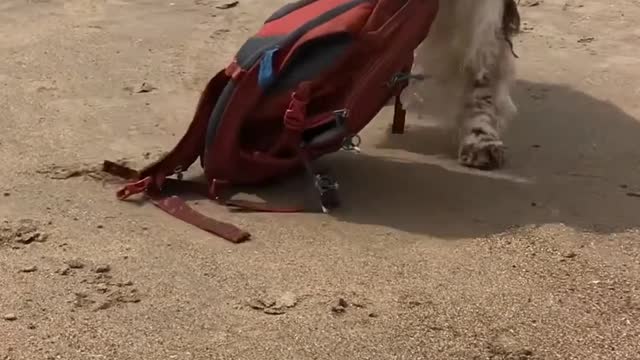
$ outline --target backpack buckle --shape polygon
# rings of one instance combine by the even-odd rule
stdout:
[[[119,200],[124,200],[128,198],[133,195],[147,191],[152,181],[152,177],[149,176],[145,178],[136,182],[125,185],[122,189],[117,192],[116,194]]]

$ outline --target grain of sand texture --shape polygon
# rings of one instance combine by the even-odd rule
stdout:
[[[405,135],[389,136],[390,111],[385,109],[363,134],[363,151],[361,155],[338,154],[325,160],[340,181],[345,206],[330,216],[315,214],[233,214],[206,201],[191,199],[204,212],[251,230],[254,239],[242,245],[232,245],[166,215],[151,205],[119,202],[114,195],[117,185],[94,170],[105,159],[126,159],[133,166],[141,166],[172,147],[185,130],[202,87],[282,0],[242,0],[234,7],[223,9],[224,0],[1,0],[0,5],[0,284],[0,360],[185,359],[640,359],[640,24],[640,3],[636,0],[549,0],[521,4],[525,32],[516,41],[520,79],[515,94],[521,113],[506,137],[510,163],[495,174],[464,170],[455,164],[440,130],[412,120]],[[294,184],[267,190],[263,197],[295,198]]]

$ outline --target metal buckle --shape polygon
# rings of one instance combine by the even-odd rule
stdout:
[[[349,116],[349,110],[347,109],[342,109],[338,110],[332,111],[335,116],[336,123],[340,126],[344,124],[344,122]]]
[[[323,213],[328,213],[330,209],[337,207],[340,203],[338,193],[339,185],[337,181],[327,175],[319,174],[315,174],[314,179],[314,185],[320,196],[320,200],[321,206]]]

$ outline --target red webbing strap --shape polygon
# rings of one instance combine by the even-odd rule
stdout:
[[[195,186],[198,193],[202,193],[209,198],[218,202],[223,205],[227,206],[231,211],[258,212],[287,213],[304,211],[304,207],[282,207],[274,206],[270,204],[262,202],[257,202],[248,200],[230,199],[226,191],[229,185],[228,182],[217,179],[213,179],[211,185],[208,189],[202,188],[203,185],[198,183],[191,183],[187,186]],[[183,180],[181,183],[185,183]]]
[[[189,206],[184,200],[177,196],[151,195],[150,198],[153,204],[167,213],[181,220],[197,227],[203,230],[218,236],[234,243],[240,243],[249,239],[251,235],[247,232],[242,230],[231,224],[215,220],[200,213]]]
[[[225,201],[225,203],[232,211],[259,212],[291,213],[300,212],[304,212],[308,211],[307,207],[303,205],[285,207],[275,206],[268,203],[243,200],[238,200],[230,199]],[[315,181],[315,174],[310,164],[309,157],[305,149],[299,149],[300,160],[305,165],[308,174],[311,178],[312,181]],[[323,199],[320,199],[321,206],[324,207]],[[315,187],[315,183],[313,183],[314,189]]]
[[[306,210],[304,206],[282,207],[275,206],[270,204],[245,200],[232,200],[234,199],[225,201],[225,205],[229,207],[231,211],[259,212],[288,213],[303,212]]]
[[[306,109],[311,95],[311,82],[302,82],[291,95],[291,99],[288,107],[284,114],[283,119],[284,127],[282,132],[276,143],[269,152],[270,155],[276,155],[285,150],[297,150],[302,140],[302,134],[305,129],[305,123],[307,119],[307,113]]]
[[[132,195],[138,193],[143,193],[150,199],[153,204],[167,213],[181,220],[234,243],[239,243],[247,240],[251,237],[249,233],[231,224],[215,220],[200,213],[193,209],[182,199],[177,196],[172,196],[164,194],[160,191],[153,191],[148,186],[153,182],[151,177],[146,177],[145,179],[139,180],[134,183],[127,184],[124,188],[118,191],[118,197],[123,200]],[[172,179],[165,179],[163,186],[163,191],[172,190],[185,190],[190,191],[208,196],[208,191],[207,187],[201,184],[188,181],[183,181]],[[103,171],[130,180],[136,180],[139,176],[138,172],[125,166],[108,161],[103,162]]]
[[[220,191],[211,191],[214,186],[210,187],[202,183],[185,180],[169,179],[165,180],[163,187],[163,192],[171,193],[192,192],[207,197],[224,205],[235,211],[244,211],[284,213],[299,212],[306,210],[302,206],[296,207],[282,207],[273,205],[268,203],[236,199],[228,199],[223,195],[225,186],[224,184],[220,186]]]

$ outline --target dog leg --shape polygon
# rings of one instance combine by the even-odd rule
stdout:
[[[464,61],[464,87],[462,101],[457,118],[458,134],[458,161],[465,166],[486,170],[501,168],[505,162],[505,147],[502,140],[502,135],[508,123],[515,115],[517,110],[510,96],[510,89],[514,81],[515,75],[514,57],[510,43],[510,35],[497,31],[493,31],[477,35],[478,42],[471,42],[470,51]]]
[[[469,167],[487,170],[497,169],[503,166],[505,162],[505,147],[501,137],[508,121],[515,114],[516,110],[509,96],[508,85],[505,78],[492,77],[490,72],[480,71],[471,79],[463,97],[463,101],[458,118],[458,126],[459,142],[458,159],[461,164]],[[499,82],[492,85],[492,79]]]

